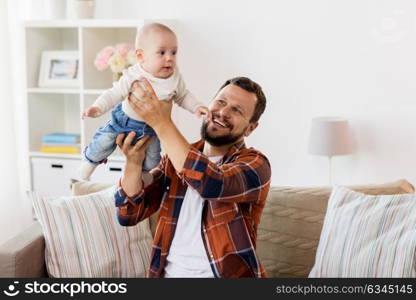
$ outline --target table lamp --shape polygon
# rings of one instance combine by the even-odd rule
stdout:
[[[353,143],[348,121],[345,119],[337,117],[317,117],[312,119],[309,141],[308,152],[315,155],[327,156],[329,161],[329,184],[332,185],[332,156],[352,154],[353,150]]]

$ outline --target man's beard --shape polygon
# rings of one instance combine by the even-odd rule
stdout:
[[[213,146],[221,146],[233,144],[241,138],[244,134],[245,130],[242,131],[241,134],[236,135],[232,135],[230,134],[216,137],[212,136],[208,133],[208,122],[202,124],[201,129],[201,137],[207,142]]]

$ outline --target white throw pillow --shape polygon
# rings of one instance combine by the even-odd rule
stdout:
[[[114,203],[115,186],[99,192],[83,196],[57,197],[44,197],[31,192],[30,196],[34,204],[35,212],[42,226],[46,244],[45,259],[48,272],[51,277],[145,277],[150,261],[152,238],[147,219],[135,226],[127,227],[119,225],[116,215],[116,209]]]
[[[415,277],[416,229],[416,194],[383,195],[377,196],[366,195],[343,187],[335,186],[332,191],[329,201],[316,255],[315,264],[308,277]]]

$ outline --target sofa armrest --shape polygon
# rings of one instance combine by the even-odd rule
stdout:
[[[42,277],[47,277],[45,265],[45,258],[44,254],[45,250],[45,243],[40,224],[39,222],[33,222],[27,229],[12,238],[0,246],[0,277],[11,277],[15,278],[20,277],[29,277],[33,278]]]

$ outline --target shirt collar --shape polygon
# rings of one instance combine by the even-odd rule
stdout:
[[[222,161],[222,163],[225,163],[228,159],[230,157],[235,153],[240,150],[246,148],[244,140],[241,141],[236,143],[231,146],[227,153],[223,156]],[[192,146],[202,152],[204,147],[205,142],[206,141],[202,139],[197,142],[192,144]]]

